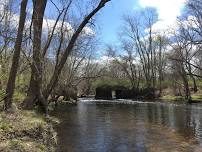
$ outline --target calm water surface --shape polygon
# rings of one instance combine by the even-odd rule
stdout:
[[[177,104],[154,102],[140,102],[123,100],[119,100],[109,102],[105,101],[97,101],[81,99],[77,106],[69,105],[63,106],[56,112],[61,119],[62,123],[58,126],[59,144],[57,151],[62,152],[202,152],[202,104],[195,105]]]

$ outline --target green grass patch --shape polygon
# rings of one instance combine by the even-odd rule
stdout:
[[[192,95],[191,98],[192,96],[192,100],[196,102],[196,101],[201,102],[202,100],[202,95]]]
[[[184,100],[184,97],[180,96],[168,95],[167,95],[160,97],[161,100],[172,101],[177,101]]]

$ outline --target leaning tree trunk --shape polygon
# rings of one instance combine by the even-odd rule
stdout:
[[[25,104],[25,108],[30,109],[32,109],[37,101],[40,105],[42,105],[46,113],[48,112],[47,109],[47,102],[43,96],[42,91],[42,82],[43,60],[41,48],[41,43],[42,29],[44,13],[46,7],[47,1],[48,0],[33,0],[33,9],[34,7],[33,14],[33,38],[33,62],[31,68],[31,78],[28,93],[26,98],[24,102]]]
[[[21,4],[20,17],[19,22],[17,35],[14,48],[14,53],[12,61],[12,64],[9,76],[6,90],[5,107],[6,110],[10,108],[12,104],[12,99],[14,92],[15,86],[15,82],[18,68],[19,64],[20,54],[21,50],[21,46],[23,37],[23,32],[25,24],[26,16],[26,9],[28,0],[22,0]]]
[[[56,65],[53,75],[51,78],[50,82],[47,86],[47,87],[44,92],[45,99],[47,99],[50,94],[56,85],[58,81],[58,79],[64,66],[69,55],[72,51],[75,43],[83,29],[89,22],[89,21],[100,9],[104,7],[106,3],[110,1],[111,0],[101,0],[97,7],[94,9],[86,16],[72,36],[68,45],[64,52],[64,53],[58,65]]]

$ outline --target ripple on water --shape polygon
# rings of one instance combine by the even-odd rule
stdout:
[[[80,99],[77,106],[67,107],[65,111],[61,111],[64,119],[58,129],[59,135],[59,151],[80,151],[85,152],[89,151],[104,152],[112,151],[121,152],[125,151],[146,152],[201,152],[202,150],[201,146],[202,140],[201,141],[202,133],[202,113],[201,109],[195,106],[188,106],[184,104],[172,104],[157,102],[147,102],[127,100],[114,100],[110,101],[104,100]]]

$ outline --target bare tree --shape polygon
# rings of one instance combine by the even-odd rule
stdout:
[[[100,0],[99,4],[87,15],[85,17],[78,27],[74,32],[71,37],[66,48],[65,48],[62,56],[61,57],[60,61],[57,63],[52,76],[49,83],[46,88],[42,94],[42,76],[43,58],[41,50],[41,34],[44,12],[46,4],[46,1],[42,2],[36,1],[32,1],[35,2],[34,8],[33,19],[34,36],[33,43],[33,56],[32,73],[30,83],[29,92],[26,99],[25,98],[25,102],[28,108],[32,108],[36,101],[40,101],[45,109],[47,114],[47,99],[50,94],[56,85],[59,77],[65,64],[68,57],[74,49],[75,44],[77,40],[84,28],[89,22],[92,17],[102,8],[104,7],[106,3],[110,1],[111,0]]]
[[[27,98],[25,99],[26,107],[29,109],[33,107],[34,100],[39,100],[45,109],[46,114],[48,113],[47,108],[47,102],[43,96],[42,91],[42,76],[43,60],[41,48],[41,43],[42,29],[44,14],[47,2],[47,0],[40,1],[36,0],[33,0],[33,18],[32,16],[33,24],[33,62],[31,67],[32,71],[30,83]]]
[[[185,99],[189,102],[191,101],[191,93],[189,87],[188,79],[186,70],[185,69],[185,64],[183,62],[179,62],[179,60],[182,60],[183,56],[183,51],[181,47],[176,46],[174,50],[174,52],[171,57],[172,61],[173,59],[173,63],[172,65],[174,69],[181,78],[181,79],[183,83],[184,91],[185,95]]]
[[[55,70],[49,84],[44,92],[45,97],[48,98],[49,94],[50,94],[54,87],[57,83],[59,76],[60,75],[63,68],[68,57],[73,50],[74,46],[75,43],[83,29],[89,22],[92,17],[101,9],[105,6],[106,3],[110,1],[111,0],[101,0],[97,6],[97,7],[92,10],[83,20],[80,24],[78,28],[76,29],[69,42],[68,45],[65,50],[63,56],[62,56],[60,61],[56,67],[55,66]]]
[[[162,80],[162,74],[163,68],[162,70],[164,64],[162,64],[163,58],[163,47],[165,47],[165,45],[162,40],[163,39],[157,39],[159,38],[159,34],[155,34],[157,33],[153,30],[153,25],[155,22],[155,15],[153,11],[151,10],[147,10],[142,14],[136,17],[132,16],[125,16],[124,18],[124,22],[125,24],[121,33],[123,38],[130,41],[133,45],[134,51],[134,53],[138,54],[137,58],[139,59],[139,63],[141,66],[143,73],[142,75],[144,76],[147,88],[155,88],[157,85],[157,77],[160,73]]]
[[[9,46],[13,46],[14,38],[16,34],[16,28],[13,23],[15,22],[13,11],[14,11],[14,1],[10,0],[9,1],[5,1],[5,2],[1,4],[1,9],[2,9],[0,13],[0,60],[1,70],[0,68],[1,76],[0,74],[1,79],[1,83],[5,88],[7,81],[7,75],[9,72],[9,67],[8,69],[9,61],[10,63],[12,57],[12,53],[13,49]]]
[[[15,81],[17,72],[19,65],[19,61],[21,49],[21,45],[23,37],[23,32],[25,23],[26,15],[27,0],[22,0],[21,5],[20,16],[18,28],[17,36],[14,49],[15,48],[12,61],[12,65],[11,68],[7,85],[6,91],[5,108],[5,109],[9,109],[11,107],[12,103],[12,97],[14,92],[15,86]]]
[[[112,46],[108,45],[107,51],[110,56],[111,57],[112,57],[115,63],[119,65],[127,78],[130,82],[131,84],[131,88],[134,89],[139,89],[140,79],[140,71],[138,63],[135,58],[133,46],[130,42],[124,41],[122,41],[122,52],[124,52],[124,54],[116,55],[117,50]],[[121,77],[121,75],[124,75],[119,73]]]

